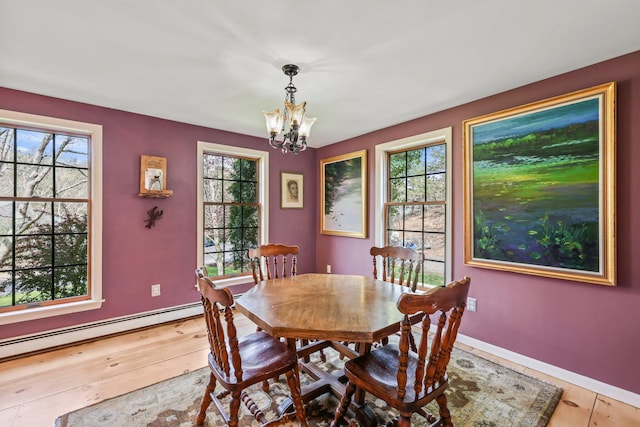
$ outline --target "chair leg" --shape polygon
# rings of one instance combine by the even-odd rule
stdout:
[[[297,369],[286,372],[286,377],[291,393],[291,397],[293,401],[295,412],[296,410],[296,416],[299,422],[299,425],[303,427],[308,427],[308,422],[306,416],[304,405],[301,396],[299,373]]]
[[[203,397],[202,400],[200,410],[197,416],[196,421],[196,425],[202,425],[206,417],[206,411],[212,401],[211,394],[215,391],[216,381],[214,374],[210,374],[210,378]]]
[[[241,391],[235,390],[231,395],[231,399],[229,409],[229,420],[228,427],[238,427],[239,418],[238,418],[240,403],[241,405]]]
[[[300,339],[300,345],[303,347],[309,344],[309,340],[307,339]],[[309,363],[310,362],[310,358],[308,354],[307,356],[304,357],[303,360],[305,363]]]
[[[344,416],[351,401],[352,396],[355,392],[356,388],[355,384],[348,382],[348,383],[345,389],[345,393],[340,402],[336,410],[334,418],[331,423],[330,427],[339,427],[342,420]]]
[[[453,427],[453,424],[451,418],[450,412],[447,406],[447,399],[444,393],[436,398],[437,403],[439,407],[439,411],[441,418],[443,427]]]
[[[400,414],[400,415],[397,419],[396,426],[399,427],[410,427],[411,425],[411,418],[409,415],[408,417],[405,415]]]

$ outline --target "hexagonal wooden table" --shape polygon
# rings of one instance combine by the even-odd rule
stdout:
[[[260,282],[236,300],[236,308],[268,333],[274,336],[286,338],[291,346],[295,347],[296,339],[310,340],[310,344],[296,348],[301,359],[300,368],[317,380],[301,390],[305,403],[329,391],[341,399],[345,386],[341,378],[331,375],[308,361],[308,355],[322,348],[331,347],[350,358],[370,351],[372,343],[399,331],[402,314],[397,310],[396,303],[401,293],[410,292],[408,288],[364,276],[325,274],[304,274]],[[364,405],[364,393],[356,393],[352,407],[362,425],[375,425],[375,418],[368,406]],[[354,351],[344,343],[356,343]],[[286,410],[286,403],[281,406],[281,410]]]

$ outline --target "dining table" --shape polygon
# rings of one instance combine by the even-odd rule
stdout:
[[[326,393],[331,393],[339,399],[345,394],[345,376],[329,373],[310,361],[309,355],[322,349],[330,347],[336,350],[344,357],[353,358],[371,351],[373,344],[399,331],[403,316],[395,305],[401,293],[411,292],[409,288],[375,279],[370,276],[309,273],[261,281],[238,298],[235,303],[238,310],[263,330],[273,336],[284,338],[298,353],[301,369],[315,380],[302,388],[303,401],[307,402]],[[364,392],[356,391],[350,406],[361,425],[376,426],[375,415],[365,402]],[[280,407],[280,411],[286,411],[291,402],[285,401]],[[299,342],[307,344],[300,347]]]

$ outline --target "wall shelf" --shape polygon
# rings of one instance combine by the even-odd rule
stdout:
[[[139,197],[150,199],[162,199],[167,198],[172,196],[173,192],[172,190],[166,190],[162,191],[150,191],[138,194]]]

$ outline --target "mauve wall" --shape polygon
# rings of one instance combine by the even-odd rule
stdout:
[[[640,393],[640,334],[639,330],[640,320],[640,224],[637,214],[640,210],[640,87],[640,51],[631,54],[431,115],[317,150],[319,159],[368,148],[369,189],[374,189],[374,145],[449,126],[453,126],[453,275],[456,279],[468,274],[472,279],[470,295],[478,299],[478,312],[466,312],[461,329],[463,334],[635,393]],[[464,264],[463,207],[463,141],[462,122],[467,119],[604,83],[617,81],[617,217],[618,287],[610,287],[469,267]],[[367,252],[373,242],[373,193],[369,191],[369,239],[359,239],[319,235],[317,242],[318,251],[317,270],[322,271],[331,263],[333,273],[370,274],[372,265]]]
[[[315,149],[310,149],[295,157],[270,148],[266,140],[192,125],[0,88],[0,108],[9,110],[99,124],[103,125],[103,296],[105,300],[102,309],[1,326],[0,339],[198,301],[199,295],[194,286],[194,268],[199,264],[196,253],[197,140],[269,151],[270,172],[269,177],[269,241],[300,245],[299,272],[310,272],[315,269],[317,220],[316,207],[317,168]],[[160,200],[138,198],[140,158],[143,154],[167,157],[167,188],[174,191],[172,197]],[[304,209],[280,209],[280,171],[304,173]],[[146,211],[156,206],[165,213],[152,229],[145,228]],[[162,284],[161,296],[151,298],[149,286],[154,283]]]

